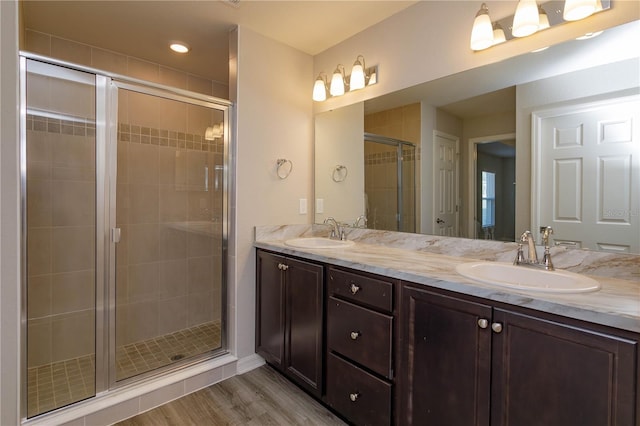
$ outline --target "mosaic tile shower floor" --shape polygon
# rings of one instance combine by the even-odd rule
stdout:
[[[221,328],[219,320],[151,339],[122,346],[116,349],[116,380],[122,380],[167,365],[185,358],[211,351],[221,346]],[[27,377],[28,385],[28,418],[93,396],[95,392],[95,355],[89,355],[77,358],[40,366],[28,369]]]

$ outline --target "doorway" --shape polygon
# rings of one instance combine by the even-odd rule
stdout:
[[[470,144],[472,168],[470,187],[471,204],[469,223],[470,237],[476,239],[486,239],[502,241],[515,241],[515,134],[506,134],[471,139]]]

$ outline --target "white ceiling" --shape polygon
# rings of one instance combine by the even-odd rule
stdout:
[[[402,10],[417,1],[381,0],[272,1],[268,0],[237,0],[236,6],[222,0],[113,1],[109,0],[42,1],[22,0],[22,15],[25,28],[46,33],[154,62],[226,83],[228,79],[228,32],[238,24],[311,55],[315,55]],[[170,40],[179,40],[191,45],[192,51],[182,57],[168,50]]]

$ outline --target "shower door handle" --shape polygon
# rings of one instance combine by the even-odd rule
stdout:
[[[111,231],[111,239],[113,243],[119,243],[121,238],[121,228],[112,228]]]

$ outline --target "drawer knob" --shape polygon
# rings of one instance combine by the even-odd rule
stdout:
[[[354,295],[360,290],[360,287],[357,285],[353,283],[351,283],[350,288],[351,293]]]
[[[361,334],[360,332],[356,331],[352,331],[350,334],[350,336],[352,340],[356,340]]]
[[[503,329],[503,325],[501,323],[497,323],[497,322],[491,325],[492,330],[496,333],[501,333]]]
[[[481,329],[485,329],[488,327],[489,323],[487,319],[482,318],[478,320],[478,325]]]
[[[357,393],[350,393],[349,397],[352,402],[356,402],[360,395],[360,394],[356,392]]]
[[[283,270],[281,271],[286,271],[289,267],[288,265],[281,263],[278,264],[278,269]]]

